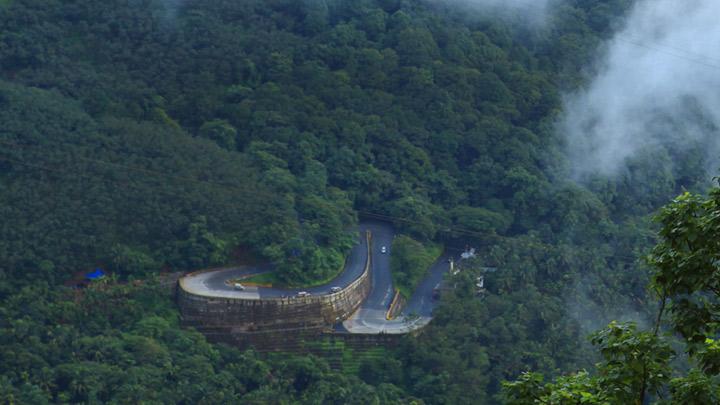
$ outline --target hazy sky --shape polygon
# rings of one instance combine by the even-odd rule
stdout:
[[[609,44],[606,54],[600,58],[600,72],[585,90],[565,97],[565,114],[559,129],[568,136],[568,151],[575,176],[579,178],[590,173],[613,175],[624,169],[627,160],[646,148],[662,145],[668,148],[681,148],[691,142],[702,142],[705,152],[714,160],[708,169],[716,175],[720,118],[720,0],[640,0],[630,15],[625,28],[620,30]]]

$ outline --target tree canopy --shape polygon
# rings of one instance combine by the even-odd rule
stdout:
[[[701,193],[707,186],[704,162],[693,154],[700,146],[673,152],[659,146],[645,149],[617,178],[591,177],[584,185],[569,181],[563,136],[555,127],[565,90],[581,88],[588,80],[589,62],[632,5],[632,0],[556,1],[543,24],[533,24],[521,14],[471,10],[444,2],[393,0],[150,0],[144,1],[0,0],[0,321],[0,393],[3,402],[334,403],[497,403],[503,401],[641,401],[659,392],[688,403],[716,403],[718,358],[716,307],[716,190],[709,200],[689,194],[662,210],[660,242],[650,261],[655,273],[640,259],[658,240],[650,215],[684,189]],[[284,281],[299,285],[326,279],[341,268],[355,238],[348,232],[364,216],[390,220],[404,236],[405,257],[395,258],[412,286],[431,255],[412,257],[409,247],[428,252],[438,245],[454,256],[467,246],[475,247],[479,258],[449,282],[456,287],[443,295],[432,324],[418,337],[407,337],[398,348],[349,370],[331,369],[324,359],[290,355],[278,358],[207,343],[200,334],[179,328],[177,308],[151,281],[161,272],[193,270],[248,259],[272,263]],[[668,299],[673,329],[686,339],[695,370],[680,376],[667,373],[668,361],[681,361],[668,352],[666,338],[641,326],[657,319],[656,292]],[[81,291],[62,288],[62,283],[97,266],[113,274],[109,280]],[[599,353],[583,337],[617,319],[593,338]],[[474,286],[478,276],[485,276],[486,290],[478,296]],[[624,388],[612,394],[602,391],[613,383]],[[519,379],[503,393],[502,381]],[[528,369],[547,375],[546,383]]]

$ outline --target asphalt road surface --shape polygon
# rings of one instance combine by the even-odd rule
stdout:
[[[443,273],[449,269],[447,257],[443,256],[432,266],[428,274],[415,291],[401,314],[393,320],[387,320],[386,315],[394,295],[390,269],[391,246],[395,233],[391,225],[384,222],[366,221],[357,228],[357,242],[347,259],[345,270],[336,278],[326,285],[310,288],[288,289],[256,287],[247,286],[243,291],[236,290],[225,281],[270,271],[271,267],[238,267],[219,269],[215,271],[196,274],[181,279],[182,287],[187,291],[201,295],[219,297],[254,299],[289,296],[294,296],[302,290],[315,295],[329,294],[332,287],[344,288],[355,280],[361,275],[365,265],[366,253],[365,230],[372,231],[371,248],[372,259],[371,280],[371,290],[368,297],[350,318],[337,326],[337,330],[352,333],[376,334],[381,333],[405,333],[423,326],[431,321],[431,314],[437,303],[432,298],[433,289],[442,279]],[[384,246],[387,253],[381,253]]]
[[[289,296],[296,296],[301,290],[316,295],[329,294],[332,287],[339,287],[344,288],[358,278],[363,272],[366,259],[366,252],[365,229],[371,229],[372,225],[362,224],[358,229],[356,242],[347,259],[344,271],[329,283],[322,286],[307,288],[272,288],[249,286],[245,286],[245,290],[239,291],[234,289],[227,281],[273,270],[270,266],[260,267],[251,267],[247,266],[224,268],[213,271],[196,274],[192,274],[181,279],[182,286],[186,291],[196,294],[206,296],[251,299],[274,298]]]
[[[406,333],[423,326],[430,322],[432,312],[437,303],[433,298],[433,289],[442,279],[444,273],[449,269],[448,258],[443,255],[432,265],[430,270],[414,292],[401,314],[394,319],[388,320],[386,316],[394,295],[390,271],[390,248],[395,235],[391,226],[385,223],[372,223],[373,240],[372,253],[372,288],[367,299],[351,317],[338,326],[338,330],[352,333],[371,334],[385,333],[392,334]],[[387,253],[383,254],[381,250],[382,246],[387,246]]]

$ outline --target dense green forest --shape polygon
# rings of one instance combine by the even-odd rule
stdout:
[[[624,174],[612,179],[598,177],[583,186],[569,181],[562,136],[554,127],[562,106],[561,93],[584,85],[593,55],[632,5],[632,0],[569,0],[557,3],[543,25],[530,24],[521,16],[498,16],[430,2],[401,0],[188,0],[184,1],[0,0],[0,350],[0,401],[11,403],[225,403],[499,403],[502,383],[531,370],[554,376],[591,366],[601,359],[585,336],[614,319],[653,323],[658,300],[646,287],[652,276],[643,258],[657,238],[650,216],[682,189],[703,190],[703,163],[654,148],[636,159]],[[457,278],[458,289],[444,297],[431,326],[420,337],[409,337],[389,356],[366,362],[356,375],[331,370],[324,360],[311,357],[270,358],[206,342],[200,334],[180,328],[171,298],[154,280],[159,272],[188,270],[227,263],[247,255],[275,264],[279,277],[294,284],[324,279],[341,267],[354,238],[346,231],[363,216],[385,216],[416,243],[478,247],[479,259]],[[113,279],[79,292],[60,287],[72,274],[98,266],[113,272]],[[487,293],[479,300],[472,290],[473,276],[485,265],[499,269],[487,278]]]
[[[439,258],[442,253],[442,246],[423,244],[404,235],[400,235],[393,240],[391,251],[391,273],[394,286],[406,299],[410,297],[430,266]]]

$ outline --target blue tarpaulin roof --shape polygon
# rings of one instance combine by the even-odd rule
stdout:
[[[95,280],[103,278],[105,274],[102,269],[98,268],[97,267],[94,271],[86,274],[86,279],[91,280]]]

